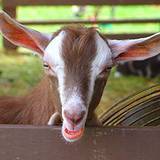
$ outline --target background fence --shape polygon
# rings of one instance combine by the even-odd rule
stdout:
[[[87,0],[53,0],[44,0],[46,1],[40,0],[33,1],[31,0],[20,0],[22,1],[16,0],[12,0],[12,2],[9,0],[2,0],[2,9],[12,16],[14,18],[16,18],[16,8],[19,6],[42,6],[46,5],[51,6],[51,5],[55,6],[70,5],[87,5],[102,6],[107,5],[111,6],[122,5],[126,6],[127,5],[155,5],[160,4],[160,0],[99,0],[91,0],[93,1]],[[31,21],[33,20],[27,21],[21,21],[20,23],[27,25],[36,25],[63,24],[111,24],[126,24],[130,23],[134,25],[135,24],[154,23],[160,23],[160,18],[155,18],[145,19],[142,17],[138,18],[140,19],[120,19],[102,20],[98,19],[94,20],[69,20],[71,19],[65,20],[58,20],[36,21]],[[110,38],[122,39],[144,37],[152,34],[154,33],[136,33],[132,34],[130,33],[124,34],[107,34],[107,37]],[[4,46],[9,49],[15,49],[16,47],[12,45],[7,41],[5,39],[4,44]]]

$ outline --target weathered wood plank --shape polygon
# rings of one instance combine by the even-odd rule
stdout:
[[[37,1],[29,0],[12,0],[12,4],[10,1],[11,0],[3,0],[3,5],[8,6],[26,5],[38,5],[36,4],[41,5],[74,5],[72,4],[77,5],[132,5],[149,4],[160,4],[160,1],[158,0],[75,0],[77,1],[73,0],[44,0],[46,1],[42,0],[35,0]]]
[[[107,38],[112,39],[130,39],[141,38],[149,36],[155,33],[130,33],[132,34],[127,33],[117,34],[119,33],[116,34],[104,34]]]
[[[158,160],[160,156],[159,147],[160,149],[160,128],[87,128],[85,132],[85,136],[79,141],[71,144],[65,142],[62,138],[60,128],[48,127],[19,126],[12,126],[0,125],[0,155],[1,159],[6,160],[64,160],[62,159],[69,160],[117,160],[117,159],[124,160]]]
[[[13,18],[16,19],[16,7],[14,6],[10,7],[4,7],[3,10]],[[15,49],[18,47],[14,45],[4,38],[3,39],[3,44],[5,48],[10,49]]]
[[[160,19],[158,18],[154,19],[121,19],[105,20],[72,20],[74,19],[70,20],[36,20],[24,21],[20,21],[21,24],[28,25],[33,25],[31,24],[38,25],[42,25],[59,24],[64,24],[62,25],[69,24],[125,24],[123,23],[127,24],[130,23],[134,24],[137,23],[160,23]]]

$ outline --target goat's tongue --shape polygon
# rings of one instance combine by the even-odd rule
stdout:
[[[72,139],[75,139],[80,138],[83,134],[84,129],[82,127],[81,129],[76,131],[74,130],[69,130],[66,128],[65,127],[64,134],[66,137],[66,138],[74,140]]]

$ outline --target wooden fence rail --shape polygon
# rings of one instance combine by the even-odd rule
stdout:
[[[141,5],[139,4],[143,5],[158,4],[160,4],[160,1],[158,0],[75,0],[44,0],[35,0],[37,1],[29,0],[12,0],[12,4],[10,0],[3,0],[3,5],[7,7],[18,6],[18,5],[22,6],[26,6],[31,5],[31,6],[36,5]]]
[[[0,125],[0,159],[5,160],[160,160],[160,154],[159,150],[160,146],[160,128],[152,128],[154,127],[146,128],[88,128],[86,129],[84,137],[80,140],[74,143],[70,144],[64,141],[63,137],[62,139],[60,128],[50,127],[45,126],[41,127],[29,126],[18,126],[14,125],[8,126],[4,125]]]
[[[44,20],[39,21],[33,20],[35,21],[20,21],[20,23],[27,25],[33,25],[31,24],[39,25],[43,25],[41,24],[45,25],[56,24],[60,25],[65,24],[125,24],[123,23],[127,24],[130,23],[134,24],[141,23],[160,23],[160,18],[155,18],[157,19],[122,19],[106,20],[48,20],[44,21]]]

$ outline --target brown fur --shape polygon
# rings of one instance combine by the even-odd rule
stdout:
[[[30,92],[27,96],[21,97],[1,97],[0,100],[0,123],[3,124],[29,124],[42,125],[47,124],[48,121],[50,117],[57,109],[56,109],[59,104],[58,101],[57,97],[57,92],[55,88],[53,88],[53,83],[51,86],[51,81],[46,75],[41,82],[33,89],[31,93]]]

